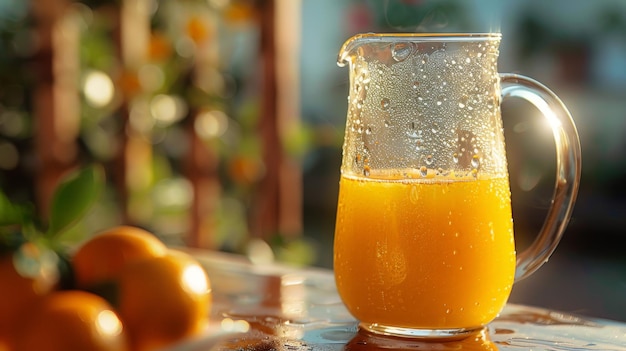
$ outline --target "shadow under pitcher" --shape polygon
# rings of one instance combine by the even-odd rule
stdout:
[[[373,333],[420,338],[461,338],[477,331],[493,320],[505,305],[514,283],[532,274],[547,260],[556,247],[569,220],[578,189],[581,167],[581,154],[578,134],[570,114],[559,98],[539,82],[523,76],[498,73],[497,64],[501,34],[361,34],[348,39],[341,49],[338,60],[340,67],[349,64],[350,84],[334,244],[334,270],[339,294],[350,312],[360,321],[360,327]],[[500,105],[502,100],[514,97],[526,100],[541,112],[552,129],[556,144],[557,168],[553,200],[542,229],[532,245],[519,254],[515,252],[510,190]]]

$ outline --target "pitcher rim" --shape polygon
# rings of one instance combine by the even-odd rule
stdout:
[[[460,32],[446,33],[378,33],[370,32],[357,34],[346,40],[340,49],[337,60],[338,65],[342,66],[346,63],[346,59],[350,52],[356,47],[364,44],[378,42],[401,42],[405,41],[426,42],[480,42],[501,40],[503,34],[496,32],[476,32],[464,33]]]

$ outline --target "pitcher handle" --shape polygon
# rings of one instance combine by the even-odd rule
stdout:
[[[530,246],[517,255],[515,282],[519,281],[531,275],[547,261],[556,248],[571,216],[578,190],[581,172],[581,153],[579,137],[571,115],[561,100],[550,90],[542,84],[530,78],[514,74],[500,74],[501,94],[502,100],[512,97],[522,98],[536,107],[546,119],[552,130],[556,146],[556,175],[555,188],[550,208],[539,234]]]

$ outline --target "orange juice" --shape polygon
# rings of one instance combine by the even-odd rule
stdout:
[[[334,248],[334,267],[338,291],[349,311],[362,322],[408,328],[436,329],[476,328],[486,324],[496,317],[506,303],[514,280],[516,262],[509,185],[507,177],[458,178],[402,180],[384,179],[360,179],[341,176]]]

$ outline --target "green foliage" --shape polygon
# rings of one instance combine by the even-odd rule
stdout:
[[[71,174],[63,180],[56,190],[52,200],[49,225],[46,233],[50,236],[54,236],[62,233],[85,216],[90,207],[96,202],[104,187],[104,169],[99,165],[91,165]]]
[[[0,191],[0,226],[5,226],[21,224],[24,216],[24,212],[22,208],[14,204]]]
[[[104,177],[104,171],[101,165],[95,164],[76,170],[61,180],[53,195],[50,212],[50,219],[47,226],[34,213],[32,204],[19,204],[13,202],[0,190],[0,252],[12,251],[27,241],[31,241],[48,245],[52,248],[56,248],[58,237],[67,232],[87,214],[89,210],[97,201],[105,185]]]

